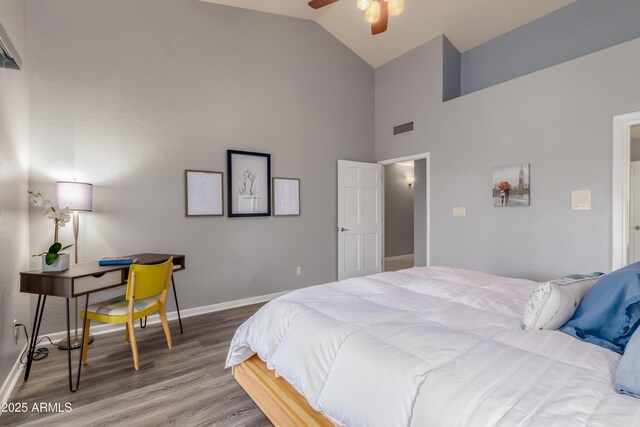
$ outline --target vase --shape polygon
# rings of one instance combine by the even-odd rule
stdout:
[[[46,264],[46,256],[44,255],[41,257],[42,261],[42,272],[57,272],[64,271],[69,269],[70,261],[70,254],[63,253],[62,255],[61,253],[53,264],[49,265]]]

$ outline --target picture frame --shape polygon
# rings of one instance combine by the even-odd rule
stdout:
[[[493,168],[492,179],[492,195],[494,207],[523,207],[530,206],[530,163],[522,163]]]
[[[219,216],[224,216],[224,176],[223,172],[198,170],[185,170],[185,216],[190,217]]]
[[[227,150],[227,172],[229,177],[227,183],[228,211],[228,217],[256,217],[271,216],[271,158],[270,154],[235,150]]]
[[[300,216],[301,209],[300,206],[300,179],[294,178],[286,178],[274,177],[272,186],[273,202],[273,216]]]

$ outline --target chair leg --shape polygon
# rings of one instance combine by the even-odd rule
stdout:
[[[82,364],[86,364],[88,350],[89,338],[90,332],[89,334],[91,319],[86,318],[86,323],[84,329],[83,346],[82,353],[83,351],[82,360]]]
[[[125,341],[128,343],[130,343],[129,327],[129,323],[127,322],[125,326]]]
[[[164,305],[162,305],[159,310],[159,314],[165,335],[168,346],[168,348],[172,349],[172,344],[171,335],[167,319],[166,313],[166,309]]]
[[[139,363],[137,345],[135,335],[134,326],[134,322],[128,322],[127,325],[128,333],[130,340],[131,347],[134,361],[134,366],[135,370],[139,370]]]

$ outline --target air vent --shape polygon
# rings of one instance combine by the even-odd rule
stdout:
[[[414,130],[414,122],[413,121],[399,125],[393,127],[393,136],[398,135],[404,133],[409,132]]]
[[[8,36],[1,24],[0,27],[0,68],[5,68],[20,69],[22,65],[20,58],[8,37]]]

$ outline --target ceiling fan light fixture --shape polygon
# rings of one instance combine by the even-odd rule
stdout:
[[[360,10],[365,11],[368,9],[372,2],[372,0],[357,0],[357,6]]]
[[[388,3],[389,16],[396,16],[401,14],[404,10],[404,1],[402,0],[389,0]]]
[[[365,13],[365,20],[370,23],[374,23],[378,21],[380,14],[380,4],[378,0],[373,0],[370,5],[367,9]]]

